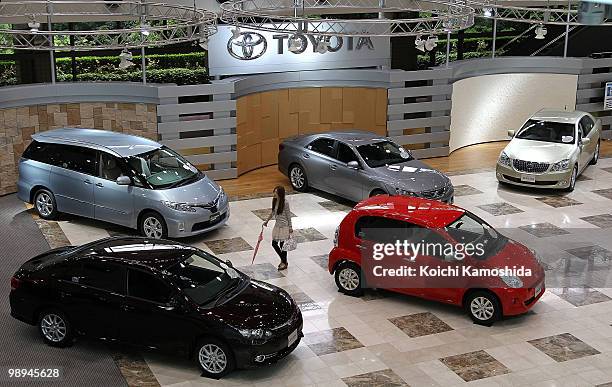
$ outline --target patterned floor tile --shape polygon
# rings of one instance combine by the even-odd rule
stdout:
[[[141,354],[133,348],[116,344],[111,344],[110,347],[113,360],[129,386],[155,387],[159,387],[160,384],[144,359]]]
[[[587,288],[551,288],[553,289],[548,289],[550,292],[569,302],[573,305],[578,307],[602,302],[606,302],[612,300],[611,298],[604,294],[596,290]]]
[[[349,387],[405,387],[409,385],[390,369],[386,369],[378,371],[342,378],[342,381]]]
[[[463,196],[474,195],[483,193],[483,192],[469,185],[465,184],[461,185],[458,185],[454,186],[454,193],[455,197],[459,196]]]
[[[450,326],[433,314],[429,312],[424,312],[420,313],[414,314],[388,319],[388,320],[410,337],[417,337],[440,333],[454,330]]]
[[[599,168],[602,170],[607,172],[612,173],[612,167],[608,167],[604,168]]]
[[[608,188],[610,189],[600,189],[592,191],[594,193],[604,197],[612,200],[612,188]]]
[[[267,220],[270,214],[271,210],[270,208],[266,208],[262,209],[252,210],[251,212],[262,220],[265,221]],[[290,216],[292,217],[296,217],[296,215],[294,213],[290,212]]]
[[[284,277],[284,274],[280,271],[275,266],[270,263],[261,263],[242,267],[238,267],[239,270],[253,279],[265,281],[266,280]]]
[[[539,238],[563,235],[570,234],[569,232],[550,223],[544,222],[545,223],[540,223],[522,226],[518,228],[529,233]]]
[[[68,239],[59,225],[56,221],[49,221],[38,218],[35,221],[50,247],[51,249],[71,245],[70,241]]]
[[[483,350],[476,351],[438,359],[466,382],[477,380],[499,375],[510,373],[509,369],[489,354]]]
[[[322,201],[317,203],[326,209],[333,212],[347,212],[351,210],[353,206],[346,205],[348,204],[339,203],[332,201]]]
[[[234,238],[214,240],[204,242],[211,250],[215,254],[222,254],[238,252],[243,251],[253,250],[253,247],[246,242],[242,237],[234,237]]]
[[[295,285],[285,285],[281,286],[293,299],[303,312],[308,311],[321,309],[321,306],[319,305],[313,300],[304,292]]]
[[[524,211],[511,205],[511,204],[503,202],[498,203],[494,203],[476,206],[479,208],[489,213],[494,216],[498,216],[512,214],[520,213],[524,212]]]
[[[612,228],[612,215],[610,214],[599,214],[601,215],[596,215],[579,218],[594,225],[601,228]]]
[[[328,270],[328,266],[329,256],[326,254],[322,255],[314,256],[310,257],[310,259],[322,268],[326,270]]]
[[[565,333],[556,335],[528,341],[532,345],[556,361],[561,362],[599,354],[600,352],[590,346],[569,333]]]
[[[586,260],[590,259],[600,261],[607,262],[612,260],[612,252],[602,247],[596,245],[583,247],[566,250],[569,253],[575,256]]]
[[[386,298],[390,295],[388,293],[382,290],[376,289],[364,289],[364,293],[361,297],[362,300],[367,302],[368,301],[378,300],[381,299]]]
[[[338,328],[305,334],[304,341],[313,352],[319,356],[363,347],[363,344],[358,340],[343,327],[338,327]]]
[[[584,204],[573,199],[563,196],[549,196],[545,197],[540,197],[534,198],[537,200],[552,207],[557,208],[571,206],[579,205]]]
[[[296,239],[298,243],[302,243],[306,242],[323,240],[328,239],[318,231],[314,228],[307,228],[301,229],[294,230],[293,234]]]

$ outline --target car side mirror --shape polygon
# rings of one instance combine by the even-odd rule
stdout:
[[[511,130],[513,129],[507,131],[508,138],[509,137],[514,137],[515,135],[515,130]]]
[[[347,166],[352,169],[354,169],[356,170],[360,168],[359,163],[356,161],[351,161],[347,163]]]
[[[130,185],[132,182],[131,178],[128,176],[121,175],[116,179],[116,183],[119,185]]]
[[[233,264],[232,263],[229,259],[225,261],[226,265],[229,267],[233,268]]]
[[[581,139],[582,146],[583,145],[589,145],[591,141],[591,139],[587,137],[585,137]]]

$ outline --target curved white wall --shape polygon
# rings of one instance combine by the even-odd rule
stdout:
[[[449,148],[450,152],[462,147],[474,144],[508,139],[507,134],[507,129],[518,129],[530,115],[543,108],[565,109],[574,110],[576,102],[577,75],[557,74],[519,73],[521,74],[500,74],[479,76],[465,79],[453,83]]]

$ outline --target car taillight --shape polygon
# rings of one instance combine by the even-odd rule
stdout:
[[[11,290],[16,290],[21,285],[22,281],[19,279],[15,277],[12,277],[11,280]]]

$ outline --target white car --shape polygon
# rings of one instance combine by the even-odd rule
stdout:
[[[508,135],[513,138],[501,153],[497,163],[496,174],[498,181],[505,183],[531,187],[564,189],[568,191],[574,191],[577,178],[589,164],[596,164],[599,156],[601,132],[601,121],[588,113],[579,111],[565,111],[541,110],[526,121],[524,125],[517,131],[509,130]]]

